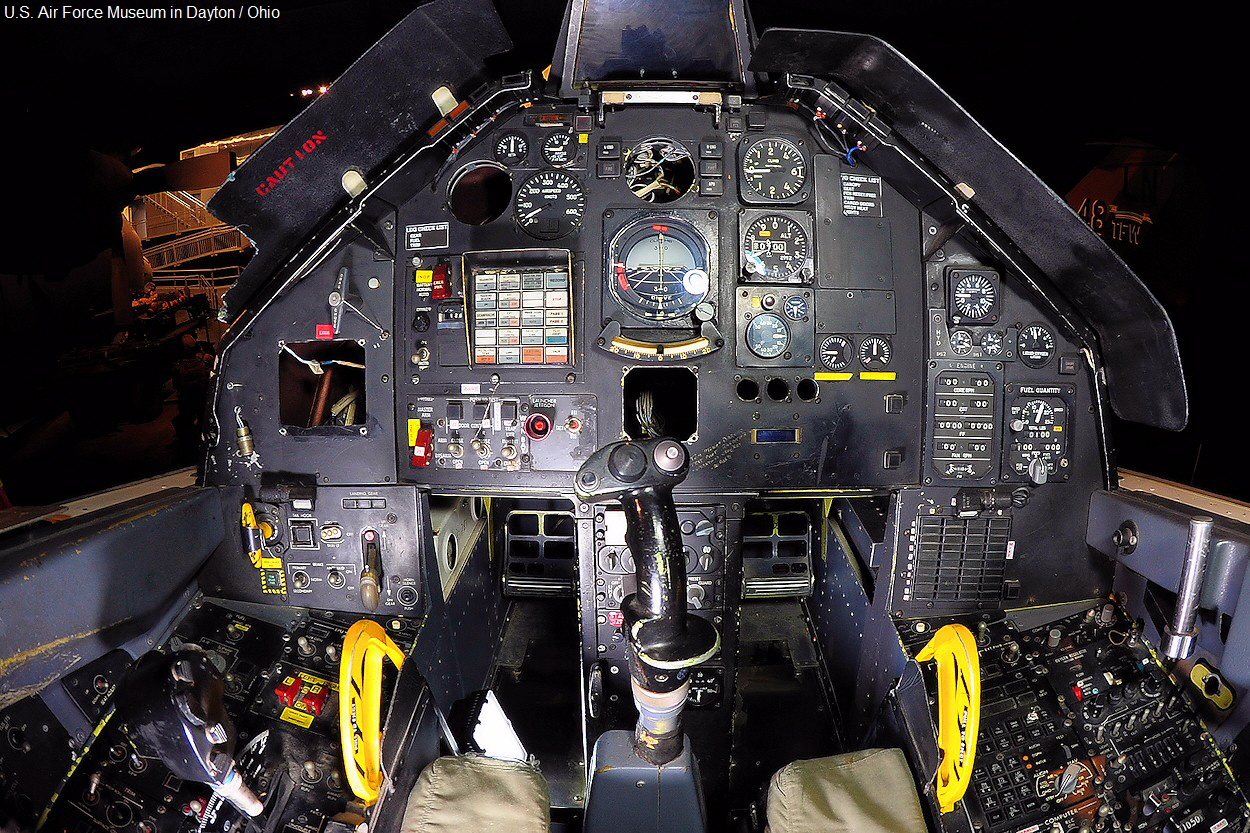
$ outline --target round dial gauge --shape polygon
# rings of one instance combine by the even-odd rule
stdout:
[[[961,275],[958,279],[954,288],[953,295],[956,311],[959,315],[972,321],[979,321],[988,317],[995,307],[997,299],[997,290],[993,282],[984,274],[974,272]]]
[[[968,330],[958,329],[951,332],[949,338],[952,352],[960,356],[968,355],[972,350],[974,346],[974,340],[972,334]]]
[[[742,157],[742,179],[754,194],[766,200],[790,200],[797,196],[807,181],[807,165],[802,153],[796,144],[786,139],[772,137],[758,140],[749,146]]]
[[[529,151],[529,142],[523,134],[515,132],[509,132],[500,137],[494,145],[493,154],[496,161],[504,165],[513,166],[520,164],[527,159]]]
[[[807,301],[801,296],[795,295],[787,297],[783,305],[783,311],[786,317],[794,321],[800,321],[806,318],[808,314],[809,308]]]
[[[836,371],[844,370],[851,365],[854,357],[854,348],[848,339],[839,335],[833,335],[825,338],[820,344],[819,353],[820,360],[828,369]]]
[[[871,336],[866,338],[861,342],[859,350],[859,357],[862,364],[866,367],[884,367],[888,365],[892,357],[892,346],[887,338],[880,336]]]
[[[982,336],[980,344],[983,354],[987,356],[998,356],[1002,354],[1004,346],[1004,338],[1002,333],[990,330],[985,332]]]
[[[574,160],[576,153],[576,145],[572,134],[562,132],[549,135],[542,141],[541,152],[543,158],[548,164],[559,167],[570,164]]]
[[[642,318],[660,320],[677,318],[690,313],[709,294],[708,244],[699,232],[687,222],[673,218],[641,218],[623,227],[614,237],[609,252],[609,286],[614,297],[630,312]]]
[[[757,217],[746,228],[743,239],[744,270],[751,275],[772,280],[788,280],[799,275],[809,258],[809,243],[807,234],[801,225],[792,218],[776,214]]]
[[[514,215],[517,223],[527,233],[542,240],[552,240],[564,237],[580,227],[585,207],[585,192],[579,181],[571,175],[562,171],[546,170],[532,175],[522,182],[517,190],[514,202]]]
[[[1049,364],[1056,350],[1056,344],[1055,337],[1045,325],[1038,323],[1034,323],[1027,326],[1020,331],[1017,348],[1018,355],[1023,363],[1032,368],[1041,368]]]
[[[760,314],[751,320],[746,329],[746,345],[751,352],[760,358],[771,359],[781,356],[789,345],[790,333],[785,321],[778,315],[769,312]]]

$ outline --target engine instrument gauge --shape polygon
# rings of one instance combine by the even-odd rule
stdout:
[[[528,158],[529,150],[529,142],[523,134],[516,132],[508,132],[499,138],[494,145],[493,154],[496,161],[507,166],[513,166],[521,164]]]
[[[768,137],[757,140],[747,147],[742,156],[742,178],[749,195],[764,201],[787,201],[797,198],[807,181],[807,164],[802,152],[794,142],[784,138]]]
[[[820,344],[819,355],[821,362],[829,369],[835,371],[844,370],[851,365],[855,354],[854,348],[848,339],[839,335],[832,335],[825,338]]]
[[[524,231],[534,237],[545,240],[553,240],[566,236],[581,226],[585,205],[585,192],[580,182],[572,175],[562,171],[546,170],[531,175],[518,187],[514,201],[514,215],[517,223]]]
[[[685,220],[668,217],[643,217],[628,224],[616,233],[609,248],[608,269],[610,291],[627,311],[643,319],[666,320],[687,315],[707,297],[710,288],[709,247],[703,236]]]
[[[1004,347],[1004,335],[1000,332],[991,330],[985,332],[981,338],[980,344],[983,354],[987,356],[998,356],[1002,354]]]
[[[882,368],[888,366],[892,357],[892,346],[889,340],[882,336],[871,336],[866,338],[861,342],[859,350],[859,357],[862,364],[867,368]]]
[[[755,218],[746,228],[743,235],[743,269],[749,275],[768,280],[788,280],[799,275],[810,259],[808,234],[795,219],[779,214],[769,214]]]
[[[974,340],[971,332],[963,329],[958,329],[950,332],[949,338],[951,350],[955,355],[964,356],[968,355],[972,350],[974,346]]]
[[[552,166],[561,167],[573,162],[576,155],[576,144],[572,133],[560,132],[551,134],[544,139],[541,146],[541,154],[544,160]]]
[[[998,296],[997,273],[988,270],[970,271],[953,269],[950,273],[950,299],[949,303],[952,319],[955,323],[976,324],[989,323],[997,321]]]
[[[781,356],[786,350],[790,341],[790,331],[784,320],[774,313],[766,312],[755,316],[746,327],[746,344],[749,350],[758,357],[764,359],[772,359]]]
[[[1049,364],[1056,350],[1056,340],[1052,332],[1044,325],[1040,323],[1033,323],[1023,328],[1019,333],[1017,351],[1021,361],[1030,368],[1041,368]]]

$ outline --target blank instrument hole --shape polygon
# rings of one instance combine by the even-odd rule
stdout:
[[[759,385],[754,379],[748,378],[743,378],[737,384],[736,392],[739,399],[745,402],[753,402],[759,400],[760,390]]]
[[[769,398],[774,401],[784,401],[790,396],[790,389],[788,383],[784,378],[776,377],[768,380],[766,387],[766,391]]]
[[[803,401],[813,401],[818,395],[818,385],[813,379],[805,378],[799,381],[796,386],[796,392],[799,398]]]

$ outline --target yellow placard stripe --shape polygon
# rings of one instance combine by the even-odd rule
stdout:
[[[818,372],[813,375],[816,381],[844,381],[852,379],[855,373],[849,372]]]
[[[894,372],[885,372],[881,371],[875,372],[870,372],[866,371],[859,374],[861,380],[870,381],[895,381],[898,375]]]
[[[280,718],[281,720],[306,728],[310,727],[314,718],[313,714],[287,707],[283,709]]]

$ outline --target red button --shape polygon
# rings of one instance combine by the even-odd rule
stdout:
[[[304,693],[300,701],[300,705],[302,710],[310,712],[315,715],[321,715],[325,704],[330,694],[330,690],[328,686],[317,684],[310,684]]]
[[[622,627],[624,620],[622,611],[616,610],[616,611],[607,611],[607,620],[609,625],[613,627]]]
[[[280,703],[285,706],[293,706],[297,701],[303,686],[303,680],[295,676],[289,676],[284,678],[280,684],[276,687],[275,692]]]
[[[317,324],[315,328],[315,338],[318,340],[332,340],[335,336],[335,334],[333,326],[329,324]]]

